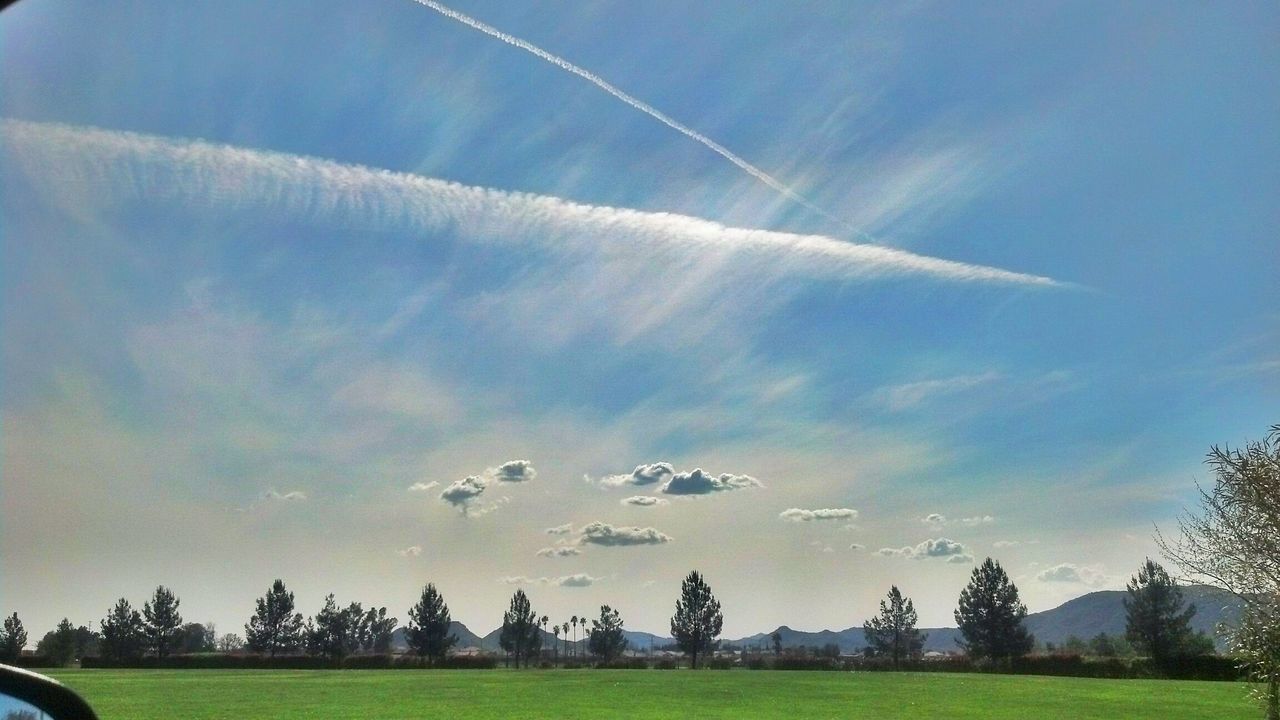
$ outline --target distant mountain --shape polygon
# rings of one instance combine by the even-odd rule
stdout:
[[[1071,600],[1053,609],[1027,615],[1026,625],[1040,642],[1060,644],[1072,635],[1088,640],[1102,632],[1121,636],[1125,631],[1124,591],[1096,591]],[[1214,636],[1217,624],[1221,622],[1234,623],[1240,617],[1241,605],[1237,598],[1216,588],[1200,585],[1183,587],[1185,600],[1196,605],[1197,611],[1191,622],[1193,629]],[[843,652],[857,652],[867,645],[860,625],[838,631],[825,630],[813,632],[798,631],[782,625],[776,632],[780,633],[783,647],[820,647],[829,643],[836,643]],[[953,651],[959,649],[956,641],[960,636],[957,628],[921,628],[927,635],[925,650]],[[771,647],[770,633],[762,633],[726,641],[726,644]],[[1223,641],[1218,638],[1220,648]]]
[[[478,647],[481,639],[473,633],[464,625],[456,620],[450,623],[450,633],[456,636],[458,640],[455,649],[467,647]],[[392,651],[404,651],[408,649],[408,643],[406,637],[406,630],[403,626],[393,631],[392,642]]]

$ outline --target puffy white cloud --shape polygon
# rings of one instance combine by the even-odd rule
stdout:
[[[441,499],[457,507],[465,508],[467,503],[480,496],[487,488],[487,482],[478,476],[469,476],[461,480],[457,481],[449,485],[440,495]]]
[[[304,492],[299,490],[295,490],[282,493],[273,488],[264,492],[262,496],[264,500],[284,502],[298,502],[307,500],[309,496]]]
[[[621,500],[620,503],[626,505],[645,507],[650,507],[664,504],[668,504],[668,500],[652,496],[637,495],[628,497]]]
[[[662,486],[661,492],[673,495],[701,495],[753,487],[763,487],[759,481],[750,476],[725,473],[715,476],[705,472],[700,467],[689,472],[676,474]]]
[[[968,563],[973,562],[973,556],[966,546],[946,538],[937,539],[928,539],[915,546],[907,546],[899,548],[882,548],[875,553],[887,557],[901,557],[917,560],[936,558],[945,558],[948,563]]]
[[[663,544],[672,541],[671,537],[652,527],[617,527],[599,521],[590,523],[579,530],[579,543],[604,546],[608,547]]]
[[[537,473],[529,460],[512,460],[488,471],[489,476],[500,482],[524,482],[536,479]]]
[[[545,585],[572,588],[588,587],[601,579],[584,573],[579,573],[570,575],[555,577],[540,577],[510,576],[499,578],[498,582],[514,585]]]
[[[1108,577],[1097,567],[1083,566],[1072,563],[1062,563],[1044,569],[1036,575],[1036,579],[1043,582],[1077,583],[1097,587],[1106,583]]]
[[[395,552],[403,557],[418,557],[422,552],[422,547],[414,545],[416,546],[410,546]]]
[[[805,509],[796,508],[791,508],[781,512],[778,517],[793,522],[807,522],[821,520],[845,520],[857,518],[858,514],[856,510],[848,508]]]
[[[607,476],[601,479],[600,483],[605,486],[614,487],[625,485],[644,486],[666,481],[674,475],[674,467],[668,462],[657,462],[651,464],[639,465],[629,474]]]
[[[552,535],[563,535],[572,532],[572,523],[564,523],[566,524],[546,529],[545,532]]]
[[[433,489],[440,484],[436,481],[431,481],[429,482],[416,482],[408,487],[408,491],[413,492],[425,492]]]
[[[536,555],[542,557],[563,557],[576,556],[581,554],[581,549],[576,546],[554,546],[550,547],[545,547],[537,551]]]

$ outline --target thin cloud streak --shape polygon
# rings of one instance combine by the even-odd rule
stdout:
[[[5,119],[0,119],[0,150],[35,179],[48,182],[50,192],[64,192],[68,184],[85,192],[86,202],[136,199],[288,213],[309,219],[363,226],[402,227],[418,231],[451,230],[459,239],[475,243],[535,244],[563,252],[643,247],[726,252],[747,260],[761,273],[838,280],[854,280],[872,277],[918,275],[942,280],[1049,287],[1065,286],[1051,278],[931,257],[879,246],[844,242],[829,237],[730,227],[690,216],[575,203],[554,197],[504,191],[310,157],[93,128]]]
[[[586,80],[615,98],[649,116],[711,150],[766,185],[798,204],[833,222],[862,235],[846,221],[842,220],[792,189],[784,183],[748,162],[723,146],[644,102],[624,92],[597,75],[536,46],[432,0],[413,0],[419,4],[449,18],[526,52]]]

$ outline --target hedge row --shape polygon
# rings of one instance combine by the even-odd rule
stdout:
[[[754,669],[827,671],[891,671],[897,669],[916,672],[996,673],[1121,679],[1152,678],[1235,681],[1243,678],[1244,674],[1233,658],[1218,656],[1204,656],[1176,658],[1160,666],[1148,659],[1086,658],[1076,655],[1027,656],[1008,663],[997,663],[977,661],[962,657],[902,662],[896,669],[890,661],[881,659],[845,658],[841,659],[792,656],[773,658],[760,657],[748,660],[747,667]]]
[[[437,667],[443,669],[494,669],[497,665],[497,658],[490,656],[451,656],[438,665],[433,665],[425,659],[414,656],[370,655],[353,655],[336,662],[323,657],[296,655],[270,657],[265,655],[245,654],[190,654],[168,656],[163,659],[152,656],[120,661],[91,657],[82,659],[81,668],[171,669],[422,669]]]

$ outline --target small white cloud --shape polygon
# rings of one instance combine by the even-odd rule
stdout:
[[[262,497],[266,500],[284,502],[299,502],[307,500],[309,496],[304,492],[299,490],[295,490],[282,493],[273,488],[264,492]]]
[[[439,486],[439,482],[435,481],[431,481],[429,482],[416,482],[407,488],[409,492],[425,492],[433,489]]]
[[[1041,571],[1036,575],[1036,579],[1042,582],[1076,583],[1096,587],[1107,583],[1107,576],[1098,567],[1083,566],[1072,563],[1062,563],[1047,568]]]
[[[857,510],[848,508],[803,509],[798,508],[791,508],[780,512],[779,517],[784,520],[795,522],[806,522],[828,520],[851,520],[858,516]]]
[[[946,538],[939,538],[926,540],[913,547],[909,546],[898,548],[881,548],[875,554],[887,557],[902,557],[915,560],[921,560],[939,558],[945,558],[948,563],[973,563],[973,555],[964,545]]]
[[[763,486],[758,480],[750,476],[725,473],[715,476],[705,472],[699,467],[690,472],[676,474],[662,486],[661,492],[665,494],[678,495],[702,495],[726,491]]]
[[[656,462],[651,464],[639,465],[629,474],[605,476],[599,482],[606,487],[616,487],[624,485],[644,486],[663,482],[670,478],[674,475],[674,468],[669,462]]]
[[[977,516],[962,518],[958,521],[963,525],[971,527],[982,525],[991,524],[995,522],[995,518],[990,515],[983,515],[981,516]]]
[[[998,548],[1004,548],[1013,547],[1021,545],[1030,545],[1039,544],[1038,540],[1021,541],[1019,540],[1000,540],[993,543],[993,547]]]
[[[488,469],[487,474],[493,479],[500,482],[526,482],[535,479],[537,475],[536,471],[528,460],[514,460],[504,463],[496,468]]]
[[[468,503],[481,495],[487,487],[486,481],[476,476],[469,476],[461,480],[457,481],[449,485],[439,496],[442,500],[465,510]]]
[[[416,557],[422,554],[422,547],[414,545],[416,546],[410,546],[395,552],[403,557]]]
[[[626,505],[645,507],[668,504],[667,500],[651,496],[631,496],[621,500],[620,503]]]
[[[849,545],[849,549],[854,550],[861,550],[866,549],[864,545],[857,543],[853,543]]]
[[[943,525],[947,522],[946,517],[938,513],[931,513],[921,519],[923,523],[931,525],[939,526]]]
[[[542,557],[563,557],[576,556],[581,554],[581,548],[574,546],[554,546],[543,548],[537,551],[536,555]]]
[[[602,579],[583,573],[556,577],[540,577],[510,576],[499,578],[498,582],[513,585],[543,585],[573,588],[587,587]]]
[[[664,544],[672,541],[671,537],[652,527],[617,527],[599,521],[588,524],[579,530],[579,543],[596,545],[609,547]]]
[[[572,523],[564,523],[566,524],[546,529],[545,532],[551,535],[563,535],[572,532]]]

